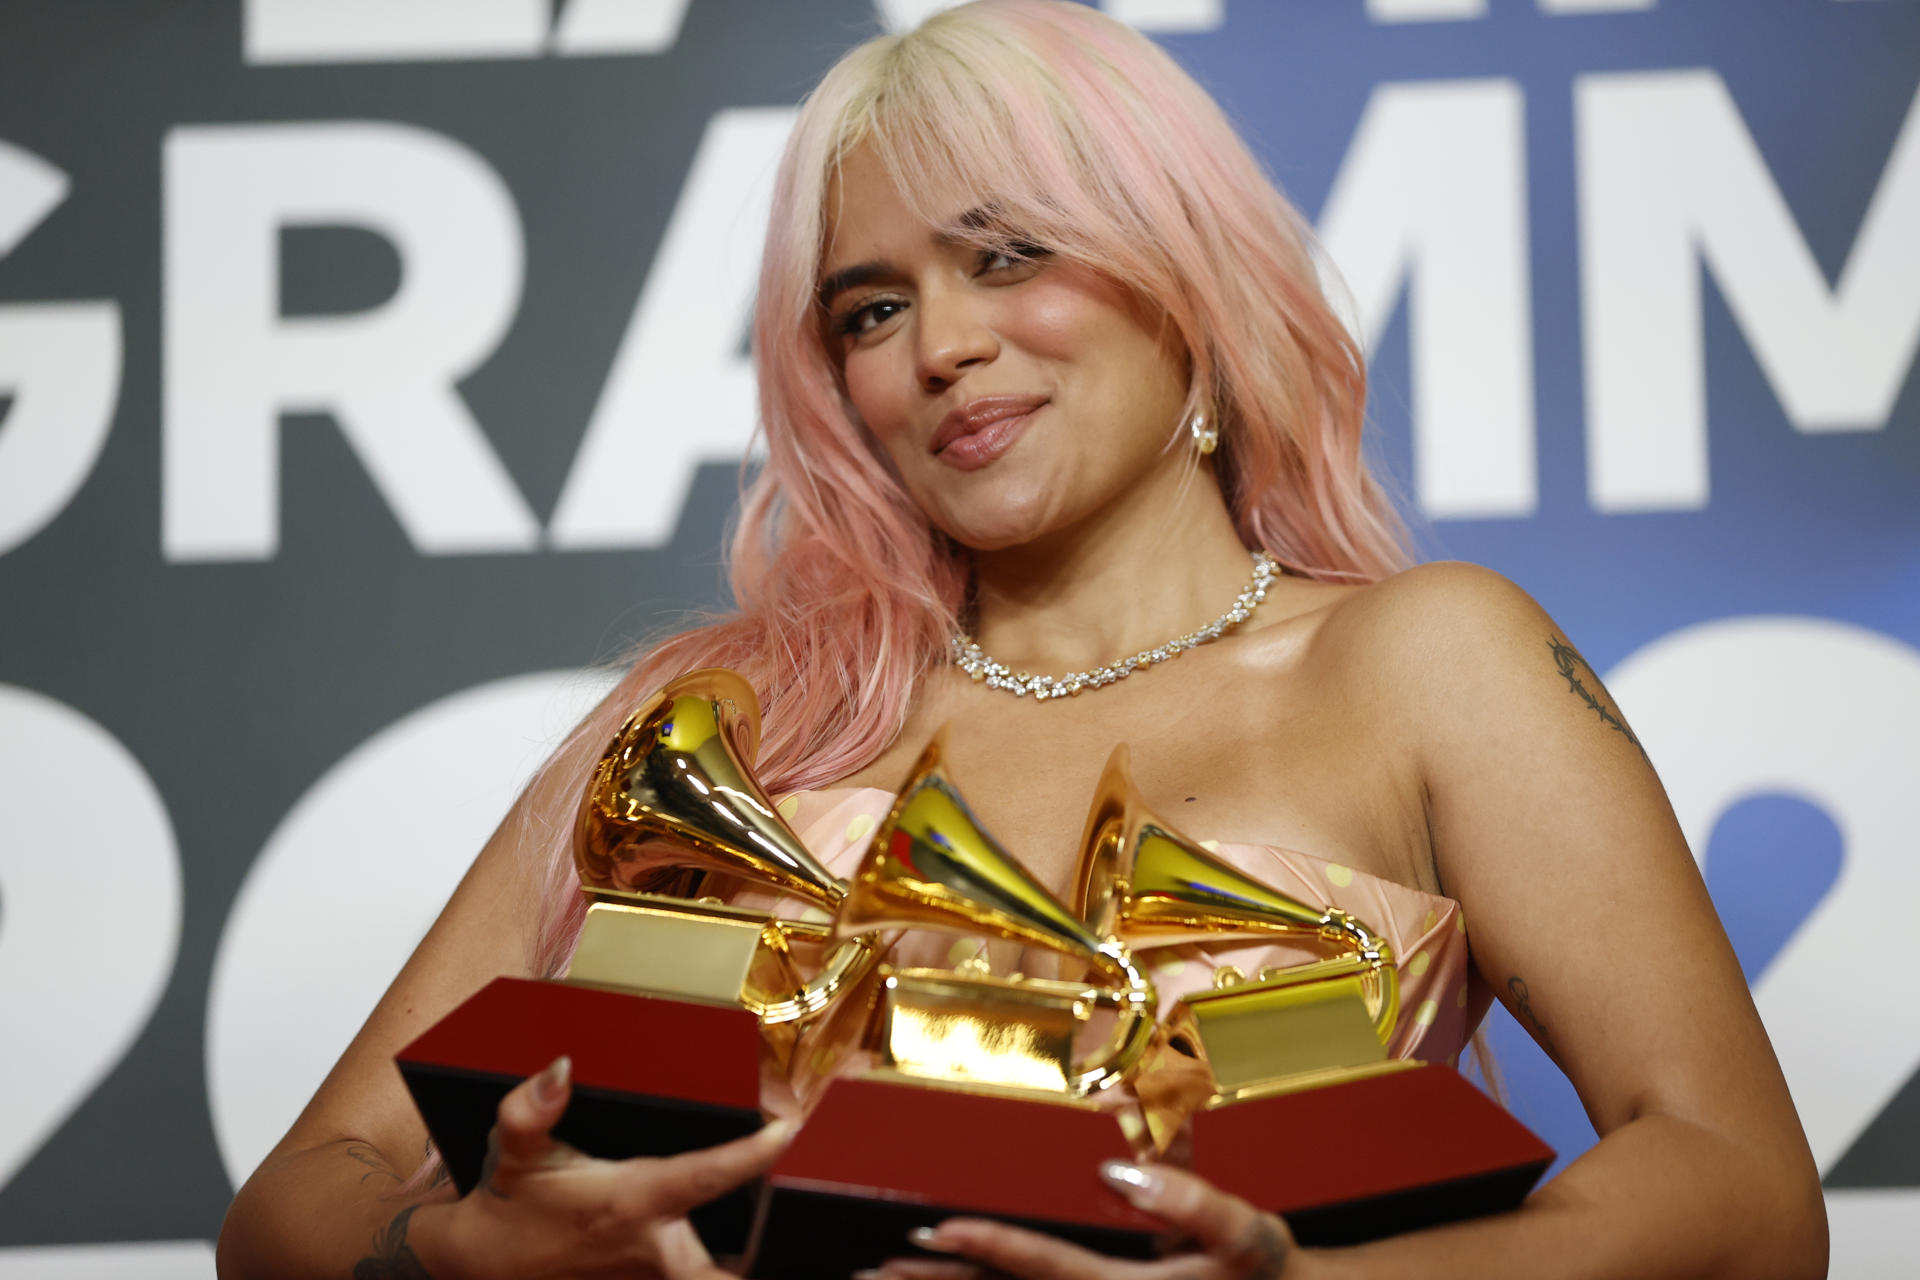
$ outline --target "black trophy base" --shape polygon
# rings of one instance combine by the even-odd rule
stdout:
[[[764,1124],[760,1113],[575,1085],[569,1106],[552,1132],[557,1139],[589,1155],[612,1160],[637,1156],[666,1157],[731,1141],[757,1131]],[[401,1070],[456,1186],[464,1195],[477,1185],[483,1168],[489,1135],[500,1100],[524,1078],[404,1064]],[[689,1216],[698,1233],[715,1256],[736,1255],[744,1249],[755,1216],[756,1196],[749,1186],[695,1209]]]
[[[491,983],[399,1053],[398,1066],[455,1184],[464,1195],[478,1184],[499,1102],[511,1089],[564,1053],[573,1059],[573,1096],[553,1134],[590,1156],[611,1159],[672,1156],[741,1138],[761,1128],[758,1020],[746,1011],[531,980],[502,978]],[[744,1188],[695,1210],[690,1219],[715,1257],[740,1255],[745,1248],[757,1201],[755,1188]]]

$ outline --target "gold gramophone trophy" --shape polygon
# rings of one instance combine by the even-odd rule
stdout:
[[[846,888],[808,852],[747,770],[759,747],[759,706],[751,687],[735,672],[710,668],[679,678],[651,697],[625,722],[597,765],[578,816],[574,850],[587,910],[576,953],[562,982],[498,978],[400,1052],[398,1064],[458,1187],[464,1192],[477,1181],[497,1103],[511,1087],[564,1052],[573,1058],[574,1093],[555,1135],[587,1153],[611,1158],[675,1154],[740,1137],[760,1127],[762,1062],[783,1073],[795,1035],[871,968],[876,952],[869,936],[836,942],[829,927],[722,904],[718,898],[696,896],[709,874],[770,887],[833,911]],[[753,1200],[743,1191],[696,1212],[695,1224],[715,1254],[738,1252],[750,1223]]]
[[[847,1275],[900,1254],[908,1231],[955,1215],[988,1216],[1028,1225],[1108,1253],[1149,1258],[1158,1224],[1103,1189],[1094,1174],[1102,1160],[1137,1158],[1146,1132],[1121,1086],[1140,1062],[1156,1033],[1156,992],[1123,943],[1087,925],[1036,881],[975,819],[943,767],[945,731],[926,748],[874,837],[835,919],[835,935],[848,940],[884,930],[917,929],[1020,942],[1059,957],[1085,979],[994,976],[971,966],[957,970],[879,966],[844,1002],[828,1032],[859,1025],[878,1067],[831,1081],[813,1106],[798,1136],[768,1178],[752,1253],[754,1275],[770,1280]],[[1082,1039],[1098,1044],[1084,1059],[1077,1054]]]
[[[1170,827],[1144,804],[1130,777],[1128,748],[1121,744],[1109,758],[1090,813],[1074,881],[1073,904],[1096,932],[1112,935],[1137,951],[1192,943],[1282,937],[1311,941],[1330,953],[1321,959],[1247,975],[1223,966],[1212,989],[1183,997],[1168,1016],[1163,1035],[1205,1065],[1210,1085],[1187,1102],[1193,1168],[1215,1184],[1285,1218],[1305,1244],[1351,1243],[1518,1205],[1553,1158],[1553,1151],[1450,1067],[1386,1056],[1398,1013],[1398,974],[1388,942],[1342,909],[1307,905],[1232,867]],[[1156,1116],[1157,1146],[1170,1141],[1168,1117]],[[1151,1067],[1135,1081],[1142,1093],[1152,1092]]]

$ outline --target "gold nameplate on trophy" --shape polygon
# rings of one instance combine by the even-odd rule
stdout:
[[[567,975],[569,982],[668,998],[727,1004],[769,1005],[805,984],[791,950],[795,940],[824,946],[832,941],[828,926],[775,919],[760,912],[717,904],[644,894],[597,890]]]
[[[1095,1006],[1086,985],[1022,978],[1000,978],[939,969],[887,970],[882,977],[879,1038],[887,1071],[919,1079],[1070,1095],[1073,1089],[1072,1061],[1076,1040]]]
[[[1092,928],[1114,934],[1136,950],[1203,942],[1282,936],[1315,941],[1338,954],[1247,978],[1228,967],[1216,974],[1215,989],[1183,997],[1167,1022],[1167,1039],[1183,1039],[1211,1069],[1214,1088],[1208,1107],[1406,1066],[1388,1059],[1385,1048],[1398,1016],[1398,983],[1390,946],[1370,929],[1340,909],[1313,907],[1237,870],[1170,827],[1146,806],[1129,776],[1129,749],[1116,746],[1102,775],[1086,827],[1074,880],[1074,904]]]

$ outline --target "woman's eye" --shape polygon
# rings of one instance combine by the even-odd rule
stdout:
[[[837,329],[842,335],[857,336],[878,327],[903,308],[904,304],[896,300],[886,299],[877,299],[852,309],[844,314],[837,323]]]
[[[1025,242],[1015,242],[981,252],[979,270],[983,274],[994,271],[1031,265],[1049,256],[1051,251],[1042,246]]]

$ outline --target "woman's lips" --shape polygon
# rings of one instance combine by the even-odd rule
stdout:
[[[997,414],[979,428],[955,438],[935,452],[934,456],[943,463],[963,472],[983,468],[1003,455],[1013,444],[1045,402],[1015,412]]]

